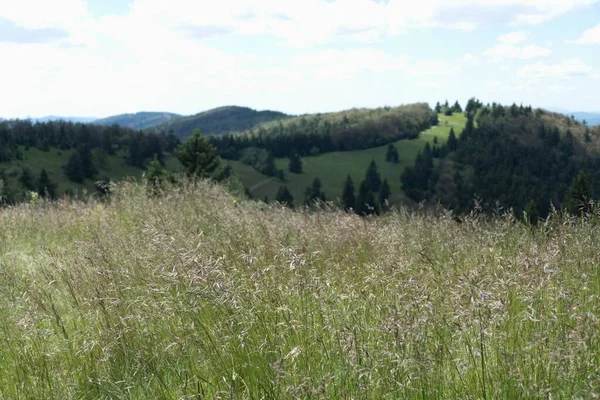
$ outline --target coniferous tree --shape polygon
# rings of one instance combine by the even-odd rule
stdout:
[[[356,201],[356,212],[360,215],[364,215],[379,214],[379,208],[374,194],[371,190],[367,181],[365,179],[361,184],[359,188],[359,192]]]
[[[35,179],[31,170],[29,167],[26,166],[22,168],[21,175],[19,179],[20,184],[27,190],[31,191],[35,191],[36,187],[36,184]]]
[[[305,192],[305,204],[312,205],[315,201],[319,200],[321,201],[325,201],[325,194],[321,190],[322,185],[319,178],[317,176],[313,181],[310,187],[307,188]]]
[[[66,176],[72,181],[78,183],[83,183],[85,176],[83,166],[80,155],[79,151],[75,151],[71,153],[66,164],[63,168]]]
[[[399,157],[398,152],[396,148],[393,144],[389,144],[387,149],[386,156],[386,161],[395,164],[399,162]]]
[[[379,174],[377,166],[374,160],[372,160],[366,172],[365,181],[369,190],[374,193],[379,191],[382,183],[380,174]]]
[[[388,182],[385,178],[380,189],[378,197],[379,203],[381,208],[387,208],[387,201],[389,198],[391,194],[391,190]]]
[[[166,182],[169,177],[168,173],[159,161],[157,156],[155,155],[151,161],[149,162],[145,172],[144,177],[149,185],[152,187],[154,193],[157,194],[161,186]]]
[[[299,174],[302,173],[302,161],[300,157],[297,153],[295,153],[290,156],[289,165],[289,170],[290,172]]]
[[[342,202],[343,206],[346,211],[353,209],[355,209],[356,205],[355,188],[352,179],[349,174],[345,182],[344,189],[342,195]]]
[[[453,106],[452,105],[451,111],[454,113],[461,113],[463,112],[462,108],[457,100]]]
[[[91,151],[91,147],[88,145],[82,145],[78,147],[77,152],[79,155],[81,162],[81,168],[85,177],[88,178],[92,178],[98,173],[93,163]]]
[[[56,183],[52,182],[46,170],[42,168],[38,181],[38,188],[37,193],[42,197],[46,197],[52,199],[56,199]]]
[[[447,146],[449,151],[452,152],[457,150],[458,146],[458,142],[453,128],[451,128],[450,131],[447,142]]]
[[[442,107],[439,102],[437,102],[434,110],[435,110],[436,114],[437,112],[438,114],[442,112]]]
[[[285,186],[280,186],[276,195],[275,200],[280,203],[283,204],[287,205],[288,207],[293,208],[294,204],[293,202],[294,200],[292,195],[288,188],[284,185]]]
[[[565,202],[565,207],[568,212],[572,214],[581,216],[584,213],[589,211],[589,202],[591,199],[591,193],[586,174],[582,170],[574,179],[568,192]]]
[[[176,155],[183,166],[186,172],[190,176],[195,176],[203,178],[209,177],[218,166],[220,162],[216,149],[200,132],[197,128],[191,137],[176,149]]]

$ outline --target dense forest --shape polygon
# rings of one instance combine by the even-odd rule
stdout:
[[[426,103],[417,104],[392,108],[388,107],[368,110],[353,110],[337,113],[309,115],[262,125],[242,133],[212,137],[211,141],[217,148],[222,158],[234,160],[243,159],[248,148],[262,149],[275,157],[290,157],[296,154],[302,156],[313,155],[336,151],[347,151],[365,149],[379,146],[403,139],[417,138],[420,132],[437,123],[437,115]]]
[[[584,206],[585,198],[591,199],[594,193],[600,193],[600,136],[598,128],[589,128],[571,118],[537,109],[514,105],[507,107],[497,104],[485,106],[473,98],[466,107],[467,125],[460,135],[451,135],[447,143],[435,153],[431,147],[426,147],[418,156],[413,167],[407,168],[402,176],[403,189],[408,197],[415,201],[439,201],[459,212],[467,211],[473,207],[475,201],[482,210],[491,212],[499,207],[512,208],[518,214],[525,210],[543,216],[547,216],[552,207],[567,207],[572,199],[574,191],[583,191],[583,195],[579,194],[580,207]],[[434,161],[435,157],[440,159],[436,167]]]

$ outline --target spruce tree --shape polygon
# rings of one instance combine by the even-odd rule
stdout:
[[[197,128],[193,135],[187,139],[184,143],[177,148],[176,155],[183,166],[186,172],[190,176],[195,176],[203,178],[209,177],[219,165],[220,161],[215,147],[209,142],[207,138],[202,135]]]
[[[356,202],[356,210],[357,214],[362,215],[379,214],[379,208],[374,195],[369,186],[367,180],[363,180],[359,188],[358,196]]]
[[[345,183],[343,192],[342,197],[342,202],[343,206],[346,211],[356,208],[356,201],[354,184],[350,175],[348,175]]]
[[[451,128],[447,142],[447,146],[449,151],[451,152],[456,151],[458,146],[458,142],[453,128]]]
[[[294,206],[293,201],[294,200],[292,195],[288,188],[284,185],[285,186],[280,186],[276,195],[275,200],[280,203],[286,205],[291,208]]]
[[[66,176],[72,181],[76,183],[83,183],[85,176],[81,159],[80,154],[77,150],[71,153],[67,162],[64,166],[64,171]]]
[[[399,157],[398,152],[396,148],[393,144],[389,144],[387,149],[386,156],[386,161],[395,164],[399,162]]]
[[[300,157],[297,153],[295,153],[290,156],[289,165],[289,170],[290,172],[299,174],[302,173],[302,167],[303,167],[301,158]]]
[[[315,201],[319,200],[321,201],[325,201],[325,194],[321,190],[322,185],[319,178],[317,176],[313,181],[310,187],[307,188],[305,192],[305,205],[312,205]]]
[[[35,191],[36,187],[36,184],[35,179],[30,168],[26,166],[22,168],[21,177],[20,175],[19,181],[23,187],[27,190],[31,191]]]
[[[372,160],[366,172],[365,181],[369,190],[372,192],[378,192],[380,189],[382,183],[380,174],[379,174],[377,166],[374,160]]]

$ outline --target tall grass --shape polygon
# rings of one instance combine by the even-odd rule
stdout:
[[[99,399],[286,398],[395,399],[590,398],[600,395],[600,234],[595,220],[579,221],[557,216],[535,231],[507,216],[489,220],[469,219],[460,225],[446,217],[421,216],[402,211],[371,221],[337,211],[295,212],[280,207],[242,201],[236,203],[224,189],[202,182],[175,188],[158,197],[150,196],[141,185],[122,184],[108,203],[69,203],[25,205],[0,211],[0,399]]]

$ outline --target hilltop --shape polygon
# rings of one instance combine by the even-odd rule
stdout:
[[[467,212],[475,206],[486,212],[493,212],[499,208],[511,208],[520,216],[524,210],[545,217],[556,207],[568,207],[574,193],[572,188],[578,174],[583,173],[582,190],[588,200],[595,194],[600,194],[600,127],[591,128],[565,115],[520,106],[484,105],[472,99],[466,107],[467,123],[459,138],[441,149],[437,155],[425,151],[402,176],[402,188],[413,201],[438,202],[457,211]]]
[[[113,125],[117,125],[137,130],[152,128],[176,119],[182,118],[182,116],[177,114],[165,112],[139,112],[131,114],[121,114],[93,121],[94,124],[108,126]]]
[[[199,129],[204,135],[217,135],[247,130],[257,125],[276,120],[281,120],[291,117],[284,113],[270,110],[260,111],[245,107],[233,106],[224,106],[199,113],[191,116],[180,118],[158,126],[157,129],[165,131],[171,132],[180,139],[184,139],[193,133],[195,129]]]

